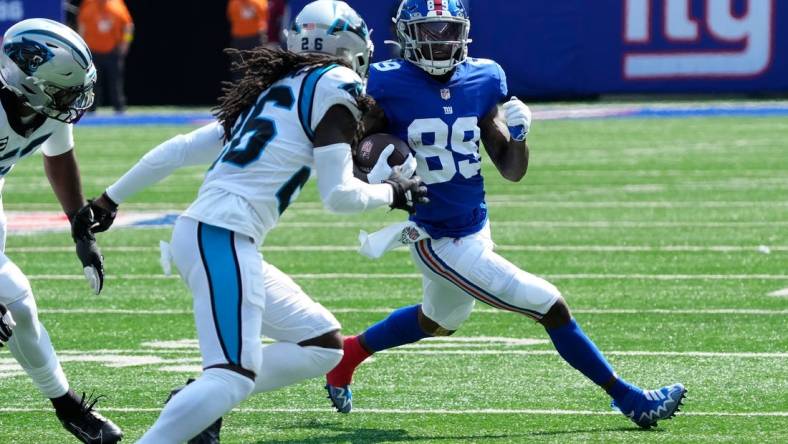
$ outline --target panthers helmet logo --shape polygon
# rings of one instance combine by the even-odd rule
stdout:
[[[54,54],[42,43],[22,37],[21,42],[14,42],[4,45],[5,54],[28,76],[32,76],[38,69],[42,65],[53,58]]]

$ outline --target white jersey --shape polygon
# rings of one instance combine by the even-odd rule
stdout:
[[[32,154],[40,148],[45,155],[54,156],[62,154],[72,149],[74,144],[73,137],[73,126],[47,117],[42,125],[28,134],[18,134],[23,130],[16,125],[16,129],[9,121],[9,117],[4,107],[0,105],[0,179],[8,174],[16,163],[23,158]]]
[[[209,171],[195,201],[183,214],[199,221],[250,236],[259,244],[270,229],[274,227],[280,216],[295,199],[310,176],[314,165],[313,142],[315,130],[327,111],[334,105],[344,105],[359,118],[356,98],[363,89],[361,78],[353,71],[338,65],[328,65],[283,78],[261,94],[255,104],[239,117],[232,131],[232,136]]]

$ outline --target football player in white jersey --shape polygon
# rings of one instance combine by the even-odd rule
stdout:
[[[342,341],[337,320],[278,269],[264,262],[258,248],[315,169],[318,189],[325,207],[331,211],[351,213],[383,207],[411,210],[415,202],[426,203],[426,189],[420,181],[397,171],[383,184],[369,185],[353,177],[351,149],[366,102],[362,94],[372,49],[366,24],[345,2],[324,0],[311,3],[297,16],[288,37],[288,52],[262,48],[241,52],[235,67],[242,78],[225,90],[216,114],[220,124],[209,125],[157,147],[93,204],[103,230],[110,225],[118,203],[145,185],[156,182],[181,165],[213,162],[195,201],[176,222],[172,239],[172,255],[182,278],[193,293],[195,315],[204,371],[200,377],[171,397],[154,426],[141,438],[140,443],[181,443],[195,437],[252,394],[279,388],[329,371],[342,357]],[[278,343],[262,347],[261,334],[275,338]],[[209,442],[218,442],[217,438],[200,434]]]
[[[0,190],[6,176],[17,162],[41,148],[46,173],[54,192],[71,222],[77,253],[93,291],[98,295],[103,285],[103,260],[90,229],[94,222],[93,216],[82,195],[81,180],[73,149],[73,125],[92,104],[96,73],[89,50],[79,35],[60,23],[43,19],[28,19],[15,24],[4,34],[0,56],[0,161]],[[93,410],[95,402],[76,395],[70,388],[45,328],[38,320],[37,309],[29,281],[21,271],[4,253],[6,229],[6,221],[0,200],[0,343],[7,341],[10,351],[44,396],[51,400],[58,418],[66,429],[84,443],[113,443],[121,440],[122,432],[118,427]]]

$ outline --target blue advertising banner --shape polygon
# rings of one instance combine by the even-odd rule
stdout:
[[[470,55],[494,59],[502,65],[507,73],[512,93],[531,97],[584,96],[607,93],[788,93],[788,1],[768,0],[489,0],[473,2]],[[348,0],[372,28],[377,51],[376,61],[390,56],[382,41],[392,39],[391,20],[399,1]],[[291,5],[294,14],[308,1],[292,0]]]
[[[0,0],[0,37],[10,27],[18,21],[29,18],[48,18],[53,20],[62,21],[63,17],[63,0]]]

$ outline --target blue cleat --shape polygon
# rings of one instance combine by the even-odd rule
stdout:
[[[659,420],[666,420],[672,418],[679,410],[687,391],[682,384],[676,384],[663,387],[657,390],[645,390],[641,392],[633,392],[629,394],[622,400],[620,404],[614,400],[611,404],[612,408],[619,411],[629,418],[636,424],[642,428],[648,429],[656,425]]]
[[[352,393],[349,385],[341,386],[334,386],[327,384],[325,387],[328,393],[328,398],[339,413],[343,413],[346,414],[351,412],[352,408]]]

